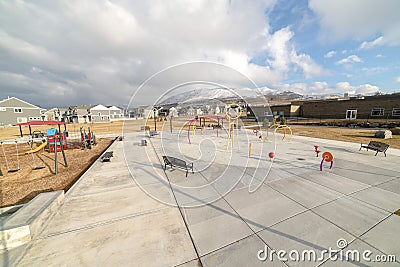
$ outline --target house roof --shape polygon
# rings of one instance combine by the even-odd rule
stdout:
[[[78,106],[74,106],[74,108],[79,109],[86,109],[84,110],[90,109],[96,106],[97,105],[80,105]]]
[[[27,102],[18,98],[14,97],[10,97],[6,99],[0,101],[0,106],[5,107],[16,107],[16,106],[17,105],[11,103],[16,101],[21,103],[23,105],[17,106],[17,107],[26,108],[36,108],[41,109],[40,107]]]
[[[112,106],[109,105],[105,107],[109,108],[111,110],[121,110],[123,109],[114,105],[110,105]]]

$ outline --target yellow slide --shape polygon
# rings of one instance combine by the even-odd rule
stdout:
[[[34,153],[39,151],[47,145],[47,141],[45,141],[45,142],[41,144],[41,145],[36,148],[25,152],[25,154],[27,154]]]

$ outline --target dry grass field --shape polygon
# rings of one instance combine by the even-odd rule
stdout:
[[[380,139],[374,138],[374,135],[377,130],[369,129],[333,127],[309,126],[302,126],[294,125],[290,127],[292,128],[294,135],[305,136],[326,139],[342,141],[367,144],[372,140],[384,142],[390,145],[390,148],[395,148],[400,149],[400,135],[393,135],[393,139]]]
[[[61,153],[58,153],[59,165],[59,174],[56,176],[54,172],[54,153],[41,151],[32,155],[25,155],[24,152],[30,149],[27,143],[18,144],[19,156],[19,171],[12,173],[7,173],[5,161],[2,151],[0,151],[0,168],[3,174],[0,178],[0,206],[3,207],[18,204],[26,203],[38,194],[42,192],[58,190],[68,190],[82,174],[101,154],[111,143],[113,139],[107,138],[99,139],[99,144],[91,150],[73,149],[66,150],[66,154],[68,162],[68,167],[63,166]],[[367,143],[372,140],[377,140],[373,137],[376,130],[313,126],[293,125],[291,127],[294,135],[304,136],[358,143]],[[107,123],[85,124],[71,124],[67,125],[67,130],[71,134],[78,134],[80,127],[84,127],[87,132],[88,126],[95,135],[112,134],[120,135],[125,131],[138,131],[146,124],[145,120],[129,120],[127,121],[116,121]],[[14,144],[4,145],[6,154],[10,169],[18,168],[18,162],[16,158],[16,149]],[[19,127],[4,127],[0,129],[0,140],[13,139],[20,138]],[[188,118],[181,118],[173,118],[172,128],[176,130],[181,128],[186,125],[187,127]],[[391,148],[400,148],[400,136],[394,135],[392,139],[380,140],[389,144]],[[158,131],[163,130],[170,130],[171,125],[169,121],[157,121],[156,126]],[[49,127],[32,127],[32,131],[39,130],[46,132]],[[154,120],[149,120],[147,124],[154,131]],[[26,126],[23,130],[24,135],[29,135],[29,131]],[[35,166],[44,166],[45,168],[38,170],[33,170]]]

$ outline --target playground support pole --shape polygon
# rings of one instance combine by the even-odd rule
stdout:
[[[62,139],[61,134],[60,136],[60,140],[59,138],[61,149],[61,151],[63,156],[64,162],[64,166],[67,167],[68,167],[68,166],[65,153],[64,148],[63,140]]]
[[[55,164],[55,173],[57,176],[58,172],[58,164],[57,153],[57,149],[56,145],[57,141],[55,137],[54,136],[53,142],[54,140],[54,150],[55,156],[54,154]]]
[[[170,131],[172,135],[172,120],[173,116],[170,116]]]
[[[249,158],[251,156],[252,150],[252,143],[250,143],[249,146]]]
[[[19,127],[20,131],[20,136],[23,137],[21,124]]]
[[[220,119],[218,117],[217,121],[218,119],[217,128],[217,138],[218,136],[218,130],[220,123]]]

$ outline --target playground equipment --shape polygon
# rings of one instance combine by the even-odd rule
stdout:
[[[66,141],[66,137],[65,133],[60,134],[58,130],[54,128],[49,128],[47,132],[48,150],[49,152],[53,153],[55,148],[58,151],[56,152],[61,152],[62,149],[67,149]],[[55,141],[56,137],[56,135],[58,135],[61,137],[61,141]],[[52,144],[53,146],[49,145]]]
[[[34,155],[34,153],[40,151],[40,150],[45,148],[47,144],[47,141],[44,142],[39,146],[35,149],[32,148],[33,140],[33,139],[27,143],[29,144],[31,150],[28,151],[24,153],[27,154],[31,154],[32,156],[32,160],[33,166],[34,164],[33,170],[37,170],[45,168],[45,166],[40,166],[36,165],[36,161]]]
[[[322,171],[323,164],[326,160],[326,162],[330,162],[331,164],[330,163],[330,168],[328,169],[332,169],[333,167],[334,158],[332,154],[329,152],[324,152],[322,155],[322,160],[320,166],[320,171]]]
[[[217,122],[217,125],[212,124],[214,123],[208,125],[208,126],[213,128],[213,130],[216,130],[216,134],[218,138],[219,136],[219,129],[221,129],[222,128],[224,119],[226,118],[226,116],[212,115],[208,115],[206,116],[198,116],[198,117],[200,124],[201,129],[204,129],[206,125],[206,119],[214,121],[212,122]],[[222,123],[222,126],[221,125]]]
[[[290,135],[289,142],[291,141],[293,134],[291,129],[288,125],[284,124],[274,124],[267,128],[267,132],[266,136],[264,140],[267,141],[268,141],[269,132],[268,129],[270,129],[274,128],[274,135],[280,129],[284,130],[283,131],[283,135],[282,139],[283,141],[286,137],[286,130],[287,128],[290,132]]]
[[[32,142],[34,141],[30,141],[27,143],[29,143],[31,150],[25,152],[25,154],[32,154],[37,152],[44,148],[48,145],[48,142],[46,141],[44,142],[39,146],[34,149],[32,147]]]
[[[228,140],[226,148],[227,149],[231,146],[232,149],[234,145],[235,137],[234,139],[235,133],[234,133],[236,130],[236,140],[238,148],[239,149],[240,149],[239,138],[239,118],[242,114],[242,108],[237,104],[233,103],[229,105],[228,106],[226,110],[226,116],[228,120]]]
[[[252,150],[252,143],[250,143],[249,146],[249,158],[251,156]]]
[[[58,129],[53,128],[49,128],[47,132],[47,137],[48,151],[52,153],[54,152],[55,172],[56,176],[58,173],[58,158],[57,153],[61,151],[64,161],[64,166],[66,167],[68,166],[67,161],[64,150],[67,148],[66,134],[64,133],[59,133]]]
[[[18,150],[18,143],[16,139],[15,143],[16,149],[17,166],[17,168],[15,169],[10,169],[7,158],[4,147],[3,142],[0,142],[2,147],[3,155],[4,156],[7,170],[8,173],[11,173],[19,171],[20,169],[19,157]]]
[[[270,160],[274,159],[275,155],[275,153],[273,152],[269,152],[268,157],[269,155]]]
[[[195,134],[196,128],[196,124],[192,125],[193,121],[195,123],[198,121],[197,116],[196,118],[189,121],[188,132],[187,131],[188,135],[188,141],[190,145],[191,143],[190,137],[190,133],[192,130],[194,136]]]
[[[50,152],[54,152],[55,170],[55,173],[57,176],[58,172],[58,159],[57,155],[61,150],[64,161],[64,166],[67,167],[68,167],[67,160],[65,155],[64,148],[66,148],[66,143],[64,140],[63,142],[62,135],[58,133],[52,136],[52,139],[49,138],[48,140],[49,146],[49,150]]]
[[[84,127],[80,127],[81,140],[82,144],[82,149],[86,149],[87,148],[91,149],[93,146],[97,144],[96,137],[92,131],[91,132],[90,127],[88,127],[88,131],[87,135],[85,129],[82,128]]]
[[[318,145],[314,145],[315,150],[316,154],[317,158],[318,157],[320,152],[323,152],[319,150],[319,146]]]

